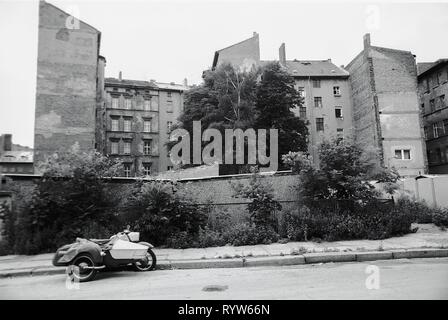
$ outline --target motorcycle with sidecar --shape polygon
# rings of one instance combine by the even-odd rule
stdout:
[[[132,265],[138,271],[149,271],[154,269],[157,261],[153,250],[153,246],[149,243],[139,241],[139,232],[132,232],[125,230],[114,235],[108,239],[90,239],[76,238],[76,242],[60,247],[56,252],[53,259],[53,266],[67,266],[69,276],[80,282],[86,282],[94,279],[98,271],[105,269],[110,269]]]

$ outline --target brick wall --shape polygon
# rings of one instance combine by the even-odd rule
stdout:
[[[35,151],[35,164],[39,163],[45,156],[59,150],[66,150],[77,143],[83,151],[94,150],[95,134],[95,114],[97,87],[97,69],[100,32],[80,20],[78,29],[67,28],[68,14],[48,3],[41,1],[39,7],[38,57],[37,70],[36,100],[34,145]]]

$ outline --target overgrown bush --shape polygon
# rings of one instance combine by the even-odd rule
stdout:
[[[105,237],[116,231],[119,222],[114,207],[116,195],[111,195],[106,187],[107,183],[106,178],[114,175],[119,164],[96,152],[82,153],[76,145],[70,151],[53,155],[45,160],[40,167],[43,172],[42,178],[37,181],[30,197],[22,208],[14,208],[7,219],[7,240],[14,253],[31,254],[54,251],[58,247],[67,243],[73,242],[76,237]]]
[[[351,208],[336,208],[328,211],[328,207],[316,205],[311,209],[305,206],[301,207],[297,212],[292,212],[286,213],[284,218],[287,237],[292,240],[299,241],[306,241],[316,239],[321,239],[327,241],[349,240],[356,239],[382,239],[394,236],[398,236],[412,232],[411,225],[413,221],[412,217],[400,211],[372,201],[373,202],[361,203],[354,202]]]
[[[264,226],[256,226],[255,224],[247,222],[237,224],[232,228],[227,229],[223,234],[223,238],[226,243],[236,246],[250,245],[263,244],[269,244],[278,241],[279,237],[278,235],[272,228]]]
[[[251,220],[257,228],[258,227],[277,229],[277,220],[275,216],[276,212],[282,208],[280,203],[276,200],[274,198],[272,186],[262,181],[262,177],[255,171],[251,177],[248,185],[244,185],[240,183],[233,184],[234,192],[235,192],[234,197],[247,199],[251,200],[247,207]]]
[[[132,229],[140,232],[143,240],[148,241],[156,245],[167,245],[175,247],[183,247],[182,243],[188,244],[194,240],[198,234],[200,229],[204,227],[207,221],[207,217],[204,209],[198,206],[190,199],[180,196],[177,192],[176,185],[162,182],[147,182],[137,186],[134,194],[129,200],[126,221],[131,225]]]

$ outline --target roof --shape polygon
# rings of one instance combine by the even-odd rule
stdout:
[[[286,67],[288,71],[292,76],[301,77],[349,77],[349,72],[340,67],[339,67],[332,63],[330,59],[326,60],[286,60]],[[272,61],[261,61],[261,65],[264,65]]]
[[[157,87],[160,89],[170,90],[181,91],[185,91],[190,89],[190,87],[184,85],[172,83],[166,83],[156,82]]]
[[[9,162],[18,163],[33,163],[33,152],[31,151],[4,151],[0,156],[0,163],[5,163]]]
[[[120,80],[116,78],[105,78],[105,84],[111,86],[118,86],[141,87],[149,87],[156,90],[159,89],[164,90],[185,91],[191,87],[183,85],[174,83],[175,82],[167,83],[150,81],[138,80],[134,80],[124,79]]]
[[[124,86],[141,87],[148,87],[157,88],[156,84],[154,82],[139,80],[134,80],[122,79],[122,80],[115,78],[105,78],[105,84],[108,85]]]
[[[423,76],[421,75],[426,74],[428,73],[435,68],[443,64],[444,64],[448,63],[448,58],[443,58],[445,59],[438,59],[437,61],[433,62],[426,62],[418,63],[417,65],[418,73],[418,77]]]

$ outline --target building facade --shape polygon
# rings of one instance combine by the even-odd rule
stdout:
[[[318,153],[318,147],[321,142],[338,137],[349,137],[352,133],[352,110],[350,85],[348,72],[332,63],[330,59],[324,60],[286,60],[285,43],[279,47],[279,63],[295,80],[295,87],[303,98],[303,105],[293,110],[296,115],[308,123],[309,135],[309,143],[308,150],[317,165],[319,164]],[[260,60],[259,35],[255,32],[253,37],[223,49],[216,51],[213,62],[212,69],[221,63],[226,62],[238,67],[249,68],[264,65],[273,61]]]
[[[102,120],[98,121],[100,127],[99,134],[103,143],[99,148],[102,153],[121,160],[123,164],[122,176],[131,177],[148,176],[171,169],[172,165],[165,145],[169,140],[170,131],[183,109],[183,92],[189,87],[182,85],[161,83],[153,81],[128,80],[122,79],[120,74],[119,78],[106,78],[104,82],[104,110],[97,110]]]
[[[82,151],[90,151],[95,149],[95,116],[97,100],[98,66],[101,32],[80,20],[75,20],[67,13],[44,1],[40,1],[39,6],[38,49],[36,96],[34,143],[35,153],[35,160],[37,165],[45,156],[55,152],[68,150],[76,143]]]
[[[441,173],[448,174],[448,105],[447,101],[448,97],[448,59],[440,59],[432,63],[418,63],[418,87],[420,107],[423,117],[428,163],[429,173],[439,174]]]
[[[303,99],[303,104],[294,110],[295,114],[308,123],[309,135],[309,141],[308,152],[312,155],[316,165],[319,165],[318,152],[318,146],[324,141],[329,141],[335,138],[341,137],[342,138],[351,136],[353,127],[352,118],[351,91],[350,92],[349,74],[346,70],[333,64],[330,59],[326,60],[286,60],[285,44],[282,44],[279,50],[279,61],[294,78],[296,87]]]
[[[423,128],[423,122],[419,108],[417,89],[417,74],[415,58],[412,52],[372,46],[370,42],[370,34],[365,34],[364,39],[364,49],[345,67],[349,74],[352,95],[354,134],[357,142],[366,149],[372,149],[376,154],[377,164],[387,167],[395,167],[402,176],[414,176],[427,172],[427,166]]]
[[[31,148],[18,145],[12,143],[12,134],[4,134],[0,136],[0,173],[9,174],[33,174],[34,170],[33,165],[33,151]]]

